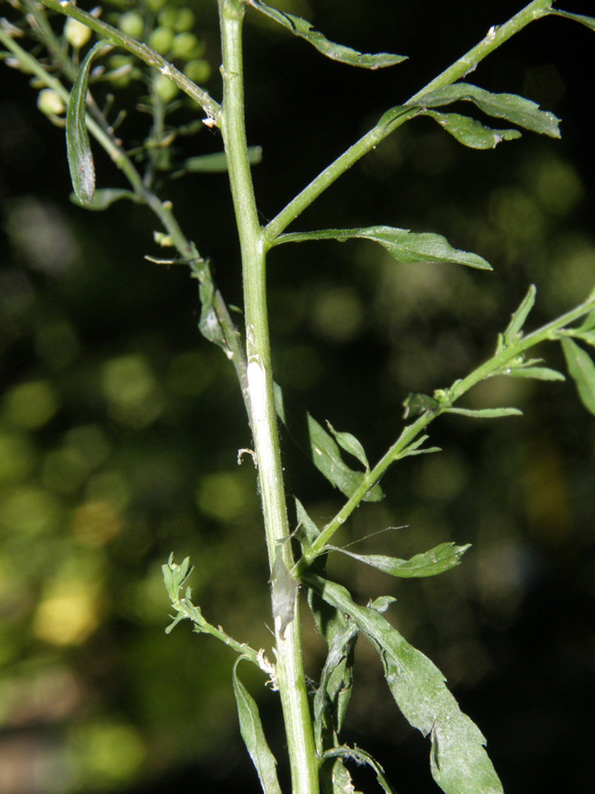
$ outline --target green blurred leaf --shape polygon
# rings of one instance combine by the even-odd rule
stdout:
[[[586,331],[580,334],[576,334],[575,338],[579,339],[592,346],[595,346],[595,332],[590,331]]]
[[[522,335],[522,329],[530,312],[534,306],[536,295],[536,289],[535,285],[530,285],[528,292],[515,312],[512,314],[510,322],[502,335],[500,349],[504,349],[518,340]]]
[[[408,57],[389,53],[366,54],[345,46],[331,42],[321,33],[315,30],[309,21],[289,13],[280,11],[258,0],[248,0],[248,4],[263,14],[289,30],[292,34],[306,40],[320,52],[333,60],[353,66],[374,70],[395,65],[407,59]]]
[[[568,367],[568,372],[575,382],[579,396],[584,405],[590,413],[595,414],[595,363],[588,354],[578,345],[570,339],[562,338],[561,343]]]
[[[555,15],[573,20],[591,29],[591,30],[595,30],[595,18],[579,14],[570,13],[562,10],[552,9],[549,14]]]
[[[369,464],[364,450],[362,445],[357,438],[351,434],[346,432],[340,432],[336,431],[327,419],[327,424],[336,441],[342,449],[350,454],[360,461],[365,468],[369,470]]]
[[[86,122],[86,114],[89,73],[94,58],[106,47],[106,43],[102,41],[94,45],[82,62],[70,95],[67,112],[66,125],[67,154],[71,179],[76,197],[82,205],[88,205],[92,203],[95,190],[95,169]]]
[[[448,413],[457,414],[474,418],[495,418],[522,415],[522,411],[512,407],[504,407],[506,408],[486,409],[476,409],[450,408],[445,411]]]
[[[320,230],[311,232],[293,233],[282,235],[276,240],[276,244],[314,240],[335,239],[341,242],[356,238],[371,240],[383,246],[398,261],[409,264],[428,263],[454,263],[485,270],[492,270],[491,265],[484,259],[476,254],[453,248],[443,236],[432,233],[414,233],[409,230],[385,226],[375,226],[365,228]]]
[[[365,473],[351,470],[341,457],[340,448],[329,433],[307,412],[298,406],[295,402],[288,399],[279,386],[275,383],[275,404],[278,415],[294,441],[310,458],[315,466],[330,482],[349,498],[361,484]],[[366,494],[364,501],[380,501],[383,497],[383,492],[377,483]]]
[[[228,169],[228,161],[225,152],[218,152],[185,159],[183,166],[183,170],[189,172],[214,173],[226,172]],[[262,147],[258,146],[252,146],[248,148],[248,159],[250,164],[259,164],[262,160]]]
[[[120,200],[127,199],[137,202],[137,196],[131,191],[123,189],[108,188],[104,189],[99,189],[95,190],[91,201],[86,203],[81,203],[73,192],[70,197],[71,201],[78,206],[81,206],[88,210],[95,211],[101,211],[106,209],[114,203]]]
[[[518,139],[522,136],[518,131],[510,129],[493,129],[470,117],[454,113],[441,113],[434,111],[428,111],[424,114],[431,117],[447,132],[459,142],[468,147],[478,149],[489,149],[494,148],[504,140]]]
[[[327,546],[328,549],[342,553],[392,576],[403,578],[417,578],[434,576],[450,570],[460,564],[463,554],[470,548],[470,544],[463,546],[456,546],[451,542],[445,542],[426,552],[418,554],[407,560],[377,554],[367,555],[356,554],[344,548],[333,546]]]
[[[538,104],[519,95],[504,93],[492,93],[469,83],[459,82],[428,93],[416,100],[416,104],[421,104],[425,108],[439,107],[458,101],[471,101],[487,115],[503,119],[525,129],[553,137],[560,138],[559,121],[551,112],[541,110]]]
[[[374,609],[357,605],[344,587],[314,575],[306,575],[303,582],[315,589],[326,602],[350,616],[379,652],[383,665],[386,679],[395,701],[408,722],[432,741],[431,768],[434,779],[446,794],[503,794],[502,786],[485,749],[485,738],[477,726],[460,709],[455,699],[446,686],[444,676],[431,660],[412,646]]]
[[[267,794],[281,794],[281,789],[278,781],[276,769],[276,760],[267,743],[259,713],[258,706],[239,679],[237,672],[237,667],[242,660],[241,656],[233,666],[233,686],[237,707],[241,734],[247,749],[257,771],[263,791]]]
[[[578,326],[577,330],[582,331],[590,331],[595,329],[595,309],[586,316],[580,326]]]

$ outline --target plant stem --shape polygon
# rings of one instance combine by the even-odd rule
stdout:
[[[304,574],[314,559],[325,551],[326,545],[359,505],[368,491],[377,483],[385,472],[392,464],[406,453],[407,448],[432,421],[449,410],[455,401],[480,382],[494,375],[505,374],[506,364],[517,358],[531,348],[545,341],[555,341],[558,337],[558,333],[568,325],[595,310],[595,290],[583,303],[561,316],[520,339],[489,359],[474,370],[465,378],[458,381],[448,390],[449,400],[441,405],[434,411],[425,411],[413,422],[405,427],[398,440],[394,443],[380,460],[364,477],[359,487],[330,522],[325,525],[296,567],[297,578]]]
[[[266,291],[266,251],[263,232],[258,220],[249,163],[245,128],[242,44],[242,29],[245,5],[237,0],[219,0],[222,49],[223,100],[220,121],[228,162],[230,181],[241,247],[247,348],[249,400],[257,461],[269,564],[272,576],[277,553],[281,554],[285,567],[290,570],[293,564],[281,463],[277,421],[273,395],[273,385]],[[318,794],[318,761],[316,755],[302,659],[300,625],[296,595],[294,618],[284,630],[275,619],[277,678],[284,716],[293,790],[294,794]]]
[[[275,241],[285,229],[291,223],[345,172],[395,130],[407,121],[414,117],[421,106],[420,101],[424,94],[453,83],[475,69],[482,60],[532,21],[549,14],[553,0],[534,0],[500,27],[492,27],[485,38],[408,100],[403,106],[394,108],[383,115],[376,125],[310,182],[266,227],[266,234],[269,245],[273,245]]]

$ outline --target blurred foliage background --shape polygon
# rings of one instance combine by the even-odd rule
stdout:
[[[10,794],[159,791],[186,784],[207,791],[259,790],[239,737],[230,683],[231,653],[182,626],[166,638],[168,607],[160,569],[171,551],[194,560],[193,592],[208,618],[253,645],[269,646],[267,569],[252,465],[237,466],[237,450],[251,445],[234,373],[224,356],[199,335],[196,287],[185,269],[150,264],[143,255],[159,256],[148,211],[122,202],[98,214],[71,205],[63,132],[40,114],[26,76],[3,67],[0,98],[1,308],[2,400],[0,406],[0,792]],[[476,251],[495,264],[492,274],[446,266],[416,268],[398,265],[366,242],[306,244],[274,250],[270,262],[271,319],[277,380],[315,415],[359,437],[372,460],[400,433],[403,398],[448,385],[487,356],[530,283],[538,285],[538,301],[528,325],[533,328],[585,298],[595,275],[594,182],[591,115],[593,35],[553,17],[532,26],[481,65],[471,80],[490,90],[522,93],[563,118],[561,143],[526,135],[486,153],[464,149],[425,119],[407,125],[346,175],[300,219],[297,228],[384,224],[444,234],[455,246]],[[431,438],[444,452],[405,461],[384,479],[385,502],[360,508],[340,539],[344,544],[392,526],[407,527],[362,540],[357,550],[408,556],[445,540],[474,544],[458,570],[437,579],[399,582],[343,559],[331,560],[330,575],[350,583],[362,599],[387,593],[398,597],[391,616],[406,636],[439,664],[464,706],[482,727],[508,794],[559,784],[578,791],[589,783],[595,664],[594,597],[595,425],[568,384],[495,379],[469,396],[472,406],[516,405],[526,416],[489,423],[447,416],[431,427]],[[248,15],[246,46],[249,143],[263,146],[263,161],[253,171],[263,221],[271,218],[305,183],[372,124],[384,109],[403,100],[521,6],[517,3],[286,0],[274,4],[310,18],[329,38],[369,51],[404,52],[411,60],[386,72],[364,73],[327,61],[306,45]],[[362,641],[348,734],[377,754],[400,793],[432,791],[425,742],[410,733],[386,696],[379,669]],[[164,187],[186,232],[212,260],[215,277],[229,303],[241,305],[240,266],[225,175],[197,174]],[[333,516],[342,500],[284,438],[287,485],[316,519]],[[218,99],[218,53],[215,1],[186,0],[205,45],[203,76]],[[261,704],[277,756],[285,752],[274,695],[262,691]],[[131,148],[148,134],[149,118],[130,112],[117,132]],[[207,129],[183,142],[185,156],[221,150],[220,136]],[[323,648],[310,628],[305,637],[308,671],[316,680]],[[97,152],[100,187],[123,186],[113,166]],[[128,108],[139,99],[135,86],[121,87],[115,105]],[[552,366],[563,366],[555,347],[542,351]],[[176,114],[181,122],[196,118],[185,101]],[[590,14],[589,3],[569,2],[567,10]]]

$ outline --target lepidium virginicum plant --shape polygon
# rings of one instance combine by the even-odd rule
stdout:
[[[354,792],[349,763],[369,764],[384,792],[393,791],[379,762],[363,750],[343,743],[342,728],[354,681],[354,648],[360,634],[377,650],[391,696],[408,722],[428,740],[431,774],[446,794],[495,794],[503,789],[486,751],[486,740],[478,727],[461,711],[438,668],[399,633],[385,616],[394,599],[382,596],[362,607],[344,586],[326,578],[325,563],[329,554],[346,554],[393,577],[430,577],[457,567],[468,547],[445,542],[410,559],[354,553],[338,545],[341,528],[361,503],[383,499],[380,480],[390,466],[410,456],[438,452],[429,444],[428,427],[445,412],[475,418],[502,418],[521,413],[511,406],[476,410],[459,407],[460,398],[479,383],[495,376],[553,381],[565,379],[532,352],[542,342],[561,343],[568,371],[587,410],[595,415],[595,365],[587,350],[595,345],[595,290],[579,305],[534,331],[524,330],[537,295],[533,285],[496,341],[493,355],[467,375],[430,395],[410,394],[404,402],[404,428],[377,462],[369,462],[363,446],[352,434],[321,425],[310,414],[297,411],[274,380],[267,310],[266,260],[272,247],[306,241],[362,238],[381,246],[398,261],[420,268],[446,262],[487,271],[492,267],[482,256],[453,248],[443,236],[380,225],[293,232],[288,227],[341,175],[386,138],[416,117],[427,116],[464,146],[487,150],[527,132],[559,138],[558,118],[522,96],[489,92],[466,79],[483,59],[531,23],[551,15],[568,18],[595,30],[595,19],[560,10],[552,0],[533,0],[505,23],[490,28],[483,39],[409,99],[387,109],[370,130],[333,161],[267,223],[261,222],[250,169],[260,158],[259,148],[247,146],[242,41],[245,16],[261,14],[317,49],[321,55],[352,67],[375,70],[397,66],[406,56],[386,53],[365,54],[328,40],[307,21],[258,0],[219,0],[222,100],[218,101],[202,87],[210,71],[192,11],[179,3],[154,0],[115,3],[85,11],[67,0],[11,0],[0,28],[1,55],[7,64],[30,75],[40,109],[56,124],[65,126],[68,161],[77,204],[98,210],[125,199],[147,206],[161,224],[155,238],[164,250],[163,262],[184,263],[198,282],[201,311],[199,327],[204,337],[222,348],[236,372],[253,438],[250,454],[256,468],[270,572],[274,634],[273,649],[252,648],[245,638],[235,639],[205,618],[185,585],[192,570],[188,559],[176,564],[172,556],[162,568],[174,615],[168,632],[181,621],[190,620],[196,632],[210,635],[229,646],[236,655],[232,678],[242,736],[266,794],[280,793],[275,759],[266,740],[256,702],[240,679],[241,661],[261,669],[264,682],[280,693],[293,794]],[[204,170],[228,172],[241,251],[244,301],[242,329],[233,321],[198,242],[177,223],[171,204],[158,194],[168,177]],[[323,526],[318,526],[295,497],[296,524],[289,524],[277,422],[286,424],[289,436],[303,446],[320,472],[345,496],[341,509]],[[92,94],[104,82],[116,89],[138,80],[147,87],[142,109],[151,115],[150,131],[142,145],[131,151],[117,135],[118,103],[103,110]],[[315,689],[307,689],[301,646],[300,591],[329,650]],[[176,138],[193,134],[204,125],[221,134],[221,154],[195,156],[177,165],[172,154]],[[91,139],[105,150],[129,183],[128,189],[96,189]],[[196,117],[182,128],[172,125],[170,115],[181,92],[191,99]],[[345,452],[359,463],[354,469],[344,461]]]

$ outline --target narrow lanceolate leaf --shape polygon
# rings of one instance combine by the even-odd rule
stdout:
[[[106,46],[105,42],[98,42],[88,53],[82,63],[70,95],[67,114],[66,123],[67,154],[71,178],[75,195],[81,204],[88,205],[93,201],[95,190],[95,170],[86,121],[87,97],[89,74],[93,59]]]
[[[331,42],[321,33],[315,30],[307,20],[286,12],[280,11],[258,0],[248,0],[249,5],[287,29],[296,36],[305,39],[320,52],[331,59],[350,65],[373,70],[393,66],[407,59],[407,56],[398,55],[389,53],[366,54],[345,46]]]
[[[350,454],[360,461],[365,468],[369,470],[369,464],[364,450],[362,445],[357,438],[351,434],[346,432],[340,432],[336,431],[327,419],[327,424],[332,434],[339,445],[342,449]]]
[[[564,381],[565,377],[559,372],[550,368],[544,367],[514,367],[505,373],[510,377],[534,379],[545,381]]]
[[[277,384],[275,384],[275,402],[277,413],[293,440],[312,461],[318,470],[349,499],[362,484],[364,472],[352,470],[342,459],[339,446],[332,437],[310,414],[299,407],[294,401],[290,401]],[[377,483],[365,494],[364,501],[380,501],[383,497],[383,492]]]
[[[374,226],[365,228],[320,230],[311,232],[293,233],[282,235],[277,239],[276,244],[326,239],[334,239],[342,242],[355,238],[366,239],[381,245],[397,260],[407,264],[430,263],[453,263],[491,271],[491,265],[483,258],[476,254],[453,248],[443,236],[432,233],[415,233],[406,229],[384,226]]]
[[[586,316],[580,326],[578,326],[577,330],[582,331],[590,331],[595,329],[595,309]]]
[[[595,346],[595,331],[586,331],[576,335],[575,339],[576,338],[592,346]]]
[[[527,130],[557,138],[560,138],[559,121],[555,115],[550,112],[541,110],[538,104],[519,95],[504,93],[492,93],[469,83],[459,82],[428,93],[417,99],[415,104],[420,104],[425,108],[441,107],[457,101],[469,101],[473,103],[487,115],[505,120]]]
[[[512,315],[509,323],[502,336],[502,343],[501,347],[504,348],[516,342],[522,335],[521,333],[527,318],[534,305],[536,296],[536,289],[535,285],[530,285],[528,292],[517,309]]]
[[[137,197],[133,192],[125,189],[108,188],[95,190],[91,201],[83,204],[77,198],[76,194],[71,194],[71,200],[76,204],[83,207],[88,210],[97,211],[101,211],[106,209],[114,203],[120,200],[127,199],[136,201]]]
[[[183,170],[190,172],[215,173],[226,172],[228,169],[228,161],[225,152],[218,152],[189,158],[185,160]],[[262,160],[262,148],[259,146],[252,146],[247,149],[248,157],[249,164],[259,164]]]
[[[562,339],[561,342],[568,368],[569,373],[575,382],[579,396],[585,407],[593,414],[595,414],[595,363],[591,357],[578,345],[570,339]]]
[[[512,407],[505,407],[507,408],[485,409],[475,409],[453,408],[449,408],[446,412],[465,416],[473,418],[497,418],[511,416],[517,416],[522,415],[522,411]]]
[[[350,616],[379,652],[389,688],[399,708],[410,724],[432,741],[430,764],[434,779],[446,794],[503,794],[503,788],[485,749],[486,739],[473,721],[461,711],[455,699],[446,686],[444,676],[431,660],[408,643],[402,636],[383,616],[373,609],[357,605],[344,587],[313,575],[306,575],[303,582],[316,590],[326,602]]]
[[[233,669],[233,686],[238,712],[241,735],[258,774],[263,791],[267,794],[281,794],[281,790],[276,773],[276,760],[271,751],[266,740],[259,713],[257,704],[239,679],[237,672],[238,663],[242,661],[241,657],[236,662]]]
[[[426,115],[434,119],[440,126],[460,143],[468,147],[478,149],[492,149],[504,140],[512,140],[522,137],[518,130],[508,129],[493,129],[470,117],[454,113],[442,113],[434,111],[427,111]]]
[[[470,544],[463,546],[456,546],[451,542],[446,542],[424,553],[418,554],[407,560],[377,554],[367,555],[355,554],[343,548],[332,546],[327,546],[328,549],[340,552],[392,576],[403,578],[418,578],[434,576],[447,571],[460,564],[463,554],[470,548]]]
[[[296,514],[298,525],[298,538],[303,541],[305,541],[306,546],[309,547],[319,535],[320,531],[317,525],[309,515],[303,505],[297,497],[294,497],[296,508]]]
[[[567,12],[562,10],[553,9],[549,12],[551,14],[567,18],[573,20],[582,24],[592,30],[595,30],[595,17],[589,17],[584,15]]]

